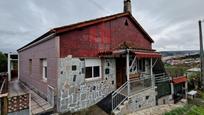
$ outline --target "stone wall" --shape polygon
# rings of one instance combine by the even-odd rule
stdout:
[[[173,102],[172,95],[166,95],[168,96],[164,96],[158,99],[158,105],[167,104],[173,104],[174,100]]]
[[[155,97],[156,93],[154,89],[152,88],[145,90],[139,93],[134,95],[129,98],[128,107],[128,111],[131,112],[137,111],[141,109],[147,108],[153,106],[157,105],[156,104],[156,99]]]
[[[96,80],[86,80],[85,77],[85,60],[83,59],[76,58],[72,58],[72,56],[67,56],[69,57],[61,58],[59,61],[59,66],[58,64],[59,69],[58,76],[59,76],[58,83],[58,111],[63,113],[64,112],[70,111],[72,112],[77,111],[81,109],[83,109],[95,104],[105,97],[114,90],[115,90],[116,76],[115,64],[115,60],[113,59],[102,59],[102,77]],[[71,70],[73,65],[77,65],[75,71]]]

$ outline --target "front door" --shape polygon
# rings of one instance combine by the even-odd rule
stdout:
[[[127,80],[126,73],[126,58],[125,58],[119,57],[121,58],[116,58],[116,82],[117,88],[118,88],[124,84]]]

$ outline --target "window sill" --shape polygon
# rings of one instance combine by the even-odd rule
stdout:
[[[94,81],[102,80],[102,77],[98,77],[96,78],[85,78],[85,82],[89,82]]]
[[[47,80],[43,79],[41,81],[45,83],[47,83]]]

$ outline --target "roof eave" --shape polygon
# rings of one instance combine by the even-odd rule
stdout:
[[[31,42],[18,49],[17,48],[17,52],[20,52],[33,46],[40,43],[45,41],[51,37],[54,37],[56,34],[54,30],[53,29],[49,31],[44,34]]]

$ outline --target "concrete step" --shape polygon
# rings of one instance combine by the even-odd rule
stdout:
[[[113,114],[116,115],[121,115],[121,111],[118,109],[117,109],[113,111]]]
[[[128,105],[128,100],[127,100],[123,102],[124,105]]]

